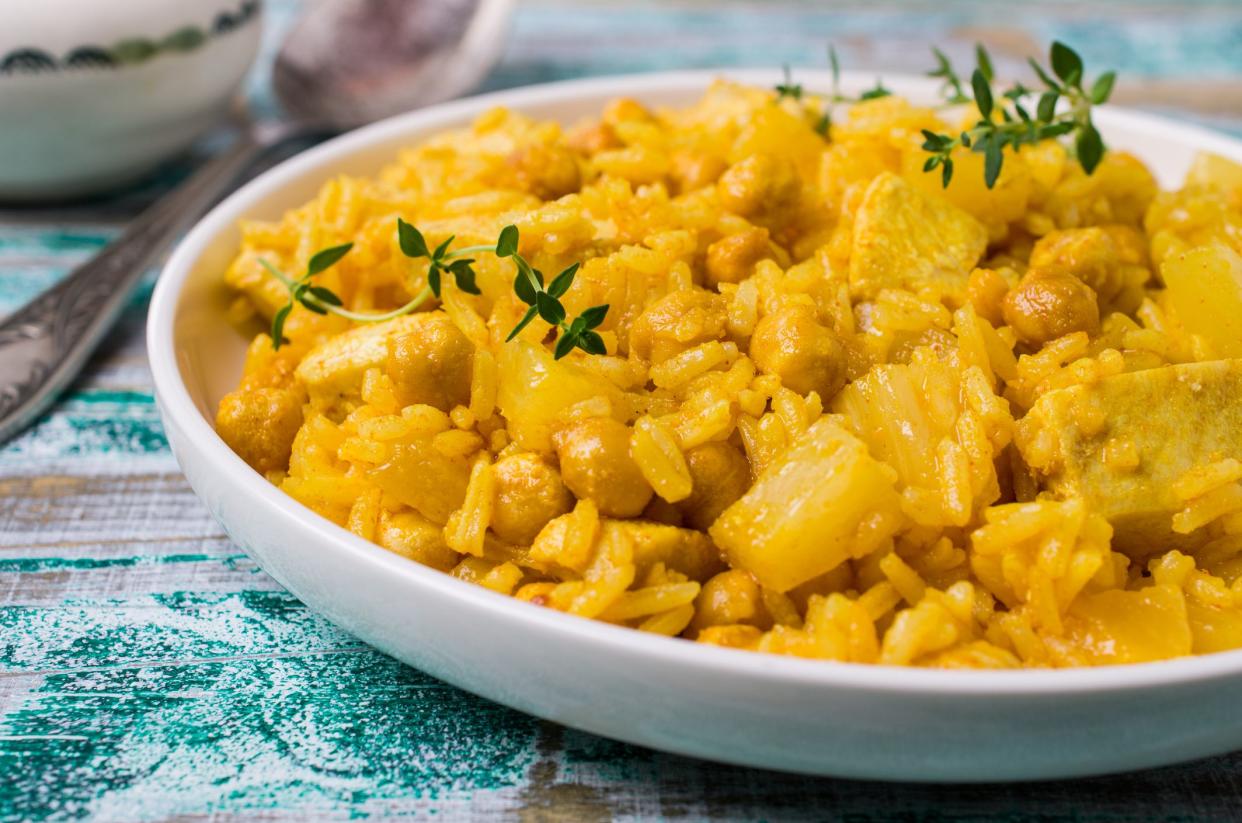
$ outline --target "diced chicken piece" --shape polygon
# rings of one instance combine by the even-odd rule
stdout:
[[[310,351],[298,366],[295,377],[306,386],[312,404],[322,410],[334,406],[342,399],[357,395],[363,375],[370,368],[384,368],[388,358],[388,338],[414,331],[423,321],[416,315],[407,315],[385,322],[357,327],[327,340]]]
[[[865,445],[831,417],[823,417],[812,426],[763,472],[749,492],[722,513],[709,532],[733,567],[751,572],[762,585],[783,592],[833,569],[847,559],[863,557],[881,547],[903,522],[893,471],[870,456]]]
[[[630,330],[629,346],[631,352],[655,365],[699,344],[725,337],[727,321],[727,301],[722,296],[703,289],[696,288],[688,290],[671,292],[650,305],[637,318]]]
[[[855,296],[870,297],[889,287],[917,290],[928,285],[949,291],[965,289],[970,273],[985,251],[988,240],[987,230],[978,220],[944,200],[924,193],[894,173],[882,173],[869,186],[855,219],[849,273],[850,287]]]
[[[1174,365],[1108,377],[1092,385],[1074,386],[1045,393],[1019,424],[1016,442],[1024,459],[1047,490],[1063,499],[1078,497],[1109,520],[1115,529],[1113,547],[1137,557],[1174,548],[1190,548],[1205,539],[1202,530],[1188,535],[1174,533],[1172,517],[1185,506],[1174,494],[1173,484],[1188,471],[1229,457],[1242,458],[1242,359]]]

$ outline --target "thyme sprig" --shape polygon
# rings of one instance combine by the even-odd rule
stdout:
[[[1029,63],[1044,88],[1037,92],[1017,82],[998,94],[993,87],[995,75],[991,56],[981,44],[975,47],[976,65],[967,81],[959,75],[949,58],[938,48],[931,49],[938,65],[927,74],[942,81],[940,92],[946,106],[975,104],[981,118],[971,127],[956,134],[923,130],[923,149],[930,154],[923,166],[925,173],[940,168],[942,184],[947,188],[954,174],[953,150],[962,147],[984,155],[984,181],[989,189],[994,187],[1003,167],[1006,148],[1018,152],[1022,146],[1073,135],[1075,153],[1086,174],[1093,173],[1107,149],[1092,120],[1092,107],[1108,102],[1117,76],[1113,71],[1104,72],[1088,86],[1081,56],[1062,42],[1052,42],[1047,69],[1032,58]],[[830,46],[828,52],[832,76],[832,91],[823,97],[824,109],[814,128],[825,137],[831,124],[832,104],[856,103],[892,94],[878,79],[875,86],[852,98],[840,92],[840,67],[835,49]],[[776,86],[777,100],[803,101],[808,95],[802,84],[794,82],[788,66],[784,67],[784,81]],[[1038,95],[1032,110],[1030,101]]]
[[[595,330],[604,320],[609,308],[607,304],[590,307],[567,323],[567,313],[560,299],[571,287],[580,265],[575,263],[564,269],[545,286],[545,280],[542,272],[534,268],[517,252],[519,235],[515,226],[509,226],[500,234],[495,253],[500,257],[512,257],[517,270],[513,284],[516,295],[529,308],[507,337],[506,342],[511,341],[538,316],[559,331],[554,353],[555,359],[561,359],[576,347],[590,354],[602,355],[608,353],[603,339]]]
[[[884,86],[881,79],[877,78],[875,86],[865,90],[855,97],[844,94],[840,87],[840,66],[839,59],[834,47],[830,45],[828,51],[832,80],[831,92],[822,96],[822,112],[814,127],[816,132],[826,137],[832,122],[832,106],[844,103],[855,103],[889,96],[893,93]],[[788,99],[801,102],[806,91],[802,85],[793,81],[789,65],[783,65],[784,82],[773,87],[777,94],[777,101]]]
[[[477,259],[468,255],[486,253],[513,260],[516,272],[513,288],[519,299],[530,308],[505,340],[510,341],[537,316],[558,329],[554,358],[561,359],[576,347],[590,354],[606,354],[606,345],[596,329],[605,320],[609,305],[592,306],[567,322],[567,312],[559,299],[570,289],[580,264],[575,263],[562,271],[545,287],[543,274],[528,263],[518,252],[520,236],[516,225],[506,225],[495,243],[451,249],[455,236],[451,236],[433,249],[415,226],[398,217],[397,225],[398,247],[408,259],[428,259],[427,283],[410,301],[395,309],[385,312],[355,312],[344,308],[341,298],[329,288],[313,282],[312,278],[339,262],[354,246],[350,243],[321,250],[311,257],[305,272],[296,279],[288,276],[265,259],[258,262],[285,286],[289,293],[288,302],[273,315],[271,334],[274,349],[290,341],[282,335],[285,324],[296,303],[317,314],[334,314],[356,322],[368,323],[389,320],[414,312],[431,298],[441,296],[445,274],[451,276],[457,289],[468,294],[480,294],[473,265]]]
[[[925,173],[941,168],[942,185],[948,187],[954,172],[952,153],[959,146],[984,155],[984,181],[989,190],[994,186],[1001,172],[1007,146],[1016,152],[1023,146],[1074,134],[1074,151],[1086,174],[1092,174],[1106,151],[1102,138],[1092,121],[1092,107],[1106,102],[1111,95],[1116,73],[1109,71],[1099,76],[1088,91],[1081,57],[1067,45],[1054,41],[1050,50],[1050,71],[1032,59],[1030,65],[1044,86],[1032,113],[1024,103],[1036,93],[1017,82],[998,96],[993,89],[994,74],[990,57],[982,46],[976,46],[976,67],[970,76],[969,91],[943,53],[933,50],[939,65],[930,75],[944,79],[943,91],[948,103],[974,103],[981,117],[974,126],[955,135],[924,130],[922,148],[931,154],[923,166]]]

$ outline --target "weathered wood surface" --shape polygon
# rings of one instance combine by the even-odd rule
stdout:
[[[151,394],[141,333],[147,289],[141,293],[78,385],[32,431],[0,448],[0,819],[294,820],[392,815],[580,820],[616,818],[926,820],[1218,820],[1242,817],[1242,754],[1146,773],[1057,784],[985,787],[888,786],[798,777],[714,765],[622,745],[538,721],[456,690],[373,651],[300,605],[233,545],[194,498],[167,449]],[[1090,63],[1121,68],[1118,96],[1242,131],[1242,5],[1236,2],[1005,3],[828,4],[545,2],[522,5],[504,62],[487,83],[492,88],[586,74],[714,65],[822,64],[822,45],[831,38],[852,67],[920,70],[928,43],[940,42],[964,57],[975,38],[993,46],[1001,70],[1017,71],[1025,54],[1055,36],[1079,45]],[[38,291],[108,240],[124,219],[183,171],[173,167],[163,179],[107,203],[75,208],[0,212],[0,315]],[[273,41],[295,6],[276,2]]]

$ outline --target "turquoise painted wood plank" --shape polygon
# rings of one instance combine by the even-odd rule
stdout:
[[[538,722],[430,679],[363,646],[294,600],[230,543],[190,492],[169,453],[154,409],[142,338],[144,290],[79,382],[35,429],[0,448],[0,819],[209,820],[290,820],[374,817],[520,817],[551,820],[637,819],[806,820],[1216,820],[1237,817],[1242,797],[1242,754],[1130,776],[1025,787],[878,786],[729,768],[643,750]],[[1118,93],[1148,105],[1174,105],[1227,127],[1242,125],[1242,7],[1232,0],[992,3],[975,0],[863,4],[540,0],[519,6],[512,41],[488,88],[617,71],[711,65],[822,64],[823,43],[834,41],[851,67],[920,70],[933,41],[964,57],[976,38],[992,46],[1001,72],[1020,70],[1022,55],[1056,36],[1070,40],[1094,63],[1114,65],[1124,73]],[[0,314],[62,275],[115,234],[124,219],[186,173],[184,161],[110,202],[50,211],[0,212]],[[272,0],[267,58],[296,9],[295,0]],[[250,82],[254,107],[262,117],[276,113],[261,70]]]

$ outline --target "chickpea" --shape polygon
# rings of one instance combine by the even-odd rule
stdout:
[[[749,462],[738,448],[726,442],[708,442],[688,450],[685,456],[693,484],[691,495],[677,504],[682,511],[688,524],[697,529],[706,531],[725,509],[741,497],[749,487],[751,479]]]
[[[580,127],[569,134],[566,140],[567,145],[573,150],[587,156],[593,155],[603,151],[620,148],[624,145],[617,136],[615,131],[609,124],[601,122],[596,124]]]
[[[572,509],[574,500],[556,468],[535,453],[520,453],[505,457],[496,462],[492,469],[496,485],[495,500],[490,526],[500,540],[517,545],[530,545],[538,533],[548,522]]]
[[[803,305],[790,305],[764,316],[756,326],[749,348],[750,357],[762,373],[777,375],[785,387],[804,395],[814,391],[827,403],[844,385],[847,374],[847,355],[844,345],[835,332],[818,322],[812,309]]]
[[[510,163],[514,168],[519,186],[542,200],[553,200],[578,191],[582,182],[580,169],[577,160],[570,149],[562,146],[534,144],[517,151],[510,158]]]
[[[797,171],[792,162],[783,157],[766,154],[754,154],[735,164],[725,171],[716,184],[722,206],[733,213],[746,217],[769,217],[795,204],[800,192],[800,184]]]
[[[671,177],[677,192],[684,193],[698,190],[715,183],[727,167],[726,161],[716,155],[691,152],[678,152],[671,157]]]
[[[1142,234],[1135,229],[1124,225],[1111,225],[1054,231],[1038,240],[1030,252],[1030,268],[1043,271],[1058,270],[1077,277],[1093,289],[1100,300],[1110,303],[1124,297],[1132,304],[1123,308],[1134,309],[1142,289],[1151,276],[1148,268],[1146,243]]]
[[[428,520],[416,512],[402,512],[394,515],[382,514],[376,533],[376,542],[385,549],[425,565],[447,572],[457,564],[460,556],[448,546],[445,540],[442,527]]]
[[[967,296],[976,314],[997,327],[1004,325],[1002,307],[1004,299],[1010,288],[1010,284],[1002,274],[994,269],[975,268],[970,275],[967,284]]]
[[[1079,331],[1095,334],[1099,329],[1099,310],[1095,291],[1075,276],[1061,272],[1032,270],[1025,275],[1016,288],[1009,292],[1003,303],[1004,320],[1023,341],[1031,345],[1039,346],[1068,334]]]
[[[763,603],[760,587],[750,573],[737,569],[732,569],[716,575],[704,583],[695,601],[695,614],[690,628],[696,633],[713,626],[745,624],[763,629],[770,628],[772,622]]]
[[[641,122],[653,120],[651,113],[640,103],[632,98],[617,98],[608,103],[605,107],[603,113],[603,122],[613,125],[624,122]]]
[[[630,453],[630,427],[610,418],[586,418],[557,433],[554,441],[564,483],[579,499],[591,499],[603,515],[611,517],[635,517],[644,510],[654,493]]]
[[[262,387],[235,391],[221,399],[216,418],[216,428],[222,439],[250,466],[261,473],[287,469],[295,436],[302,425],[304,396],[300,389]]]
[[[769,234],[767,229],[755,227],[737,234],[725,237],[709,245],[706,254],[705,267],[707,284],[713,288],[722,283],[738,283],[750,276],[756,263],[765,258],[770,257]]]
[[[629,338],[630,352],[654,364],[661,363],[679,353],[702,343],[723,338],[725,333],[727,317],[727,302],[723,296],[698,288],[672,292],[650,305],[636,319],[631,328]]]
[[[401,402],[407,405],[417,403],[430,405],[445,411],[469,403],[473,364],[474,346],[443,311],[432,311],[414,315],[420,322],[410,332],[389,338],[386,370],[396,387]]]

